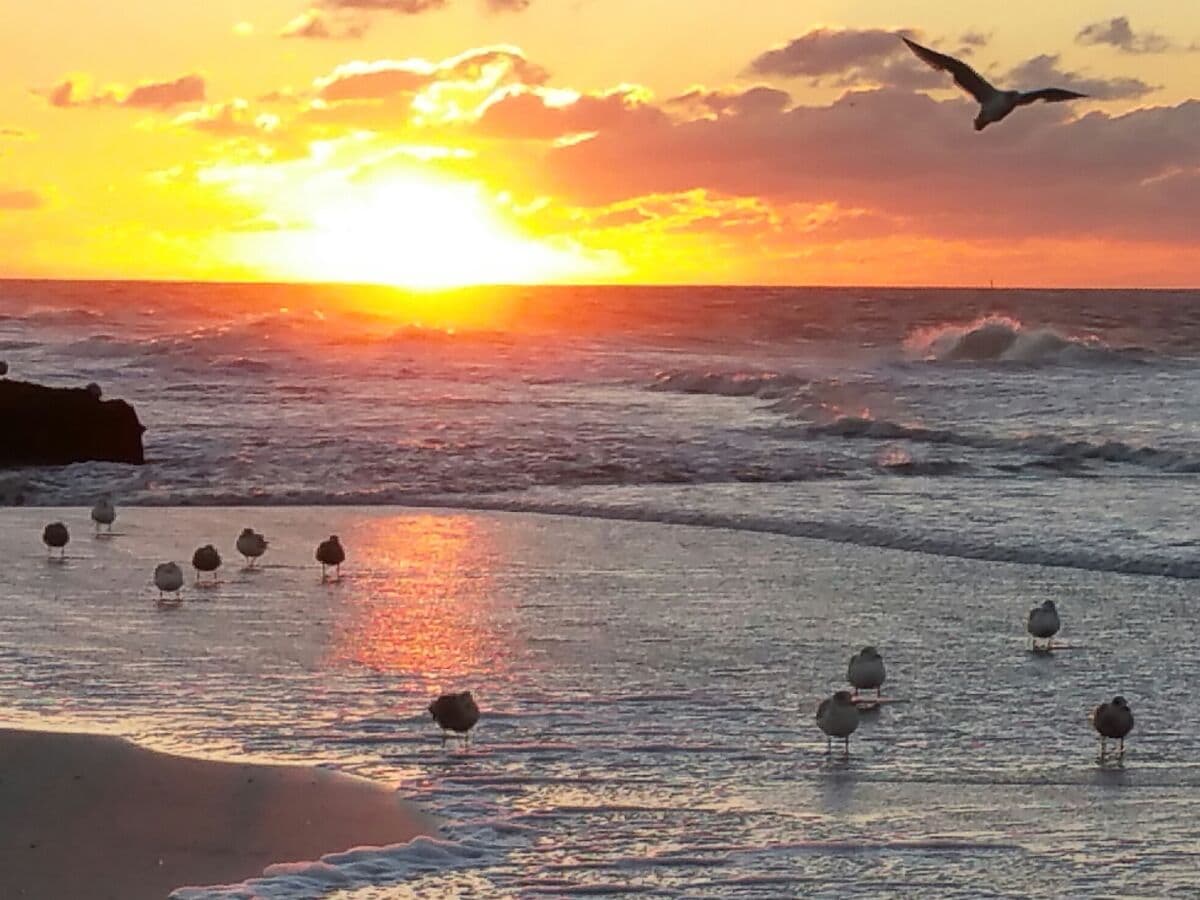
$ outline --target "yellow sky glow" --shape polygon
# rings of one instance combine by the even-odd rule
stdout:
[[[524,11],[486,14],[483,0],[452,0],[419,15],[293,0],[261,0],[253,4],[171,4],[130,0],[120,18],[101,5],[47,0],[9,6],[0,45],[10,77],[0,89],[0,276],[369,282],[423,289],[502,283],[610,282],[1098,285],[1173,286],[1200,284],[1200,238],[1184,214],[1200,197],[1200,17],[1189,3],[1149,0],[1134,8],[1111,2],[1010,0],[1000,25],[973,8],[926,0],[811,0],[755,0],[753,15],[726,1],[608,0],[604,3],[532,0]],[[969,104],[948,84],[915,67],[893,33],[908,28],[932,45],[962,54],[996,80],[1072,79],[1093,96],[1085,102],[1025,108],[980,136],[971,132]],[[825,36],[789,72],[754,69],[761,55],[823,28]],[[995,177],[980,181],[971,168],[976,153]]]

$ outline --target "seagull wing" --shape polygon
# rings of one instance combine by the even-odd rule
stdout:
[[[928,65],[936,70],[950,72],[956,84],[981,103],[996,93],[996,89],[981,76],[965,63],[952,57],[936,52],[902,36],[902,38],[915,55]]]
[[[1042,100],[1048,102],[1059,102],[1088,97],[1088,95],[1068,90],[1056,88],[1049,88],[1021,93],[1016,102],[1020,106],[1027,105]]]

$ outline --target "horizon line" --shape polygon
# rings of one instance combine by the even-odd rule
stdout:
[[[1192,286],[1139,286],[1124,284],[1078,286],[1058,284],[997,286],[993,284],[956,283],[936,284],[870,284],[776,283],[731,282],[588,282],[493,283],[438,287],[405,286],[374,282],[345,282],[329,281],[154,278],[19,276],[0,275],[0,284],[19,283],[209,285],[232,287],[294,287],[367,288],[417,294],[432,294],[487,290],[505,290],[561,288],[617,289],[656,288],[668,289],[825,290],[908,290],[931,291],[967,290],[1025,292],[1060,291],[1088,292],[1127,291],[1154,293],[1177,293],[1200,292],[1200,283]]]

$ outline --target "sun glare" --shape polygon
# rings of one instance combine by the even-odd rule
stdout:
[[[251,245],[240,254],[270,277],[305,280],[379,284],[424,290],[491,284],[547,283],[602,277],[612,273],[611,261],[590,256],[572,244],[537,239],[521,233],[498,200],[490,198],[480,186],[414,174],[391,173],[363,182],[340,180],[334,185],[310,184],[279,206],[288,207],[282,216],[273,210],[268,213],[295,225],[241,236]]]

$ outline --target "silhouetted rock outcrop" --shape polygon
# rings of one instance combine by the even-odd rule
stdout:
[[[33,465],[60,465],[88,461],[106,461],[136,464],[145,463],[142,436],[144,430],[133,407],[121,400],[102,400],[84,388],[54,388],[21,381],[0,380],[0,466]]]

